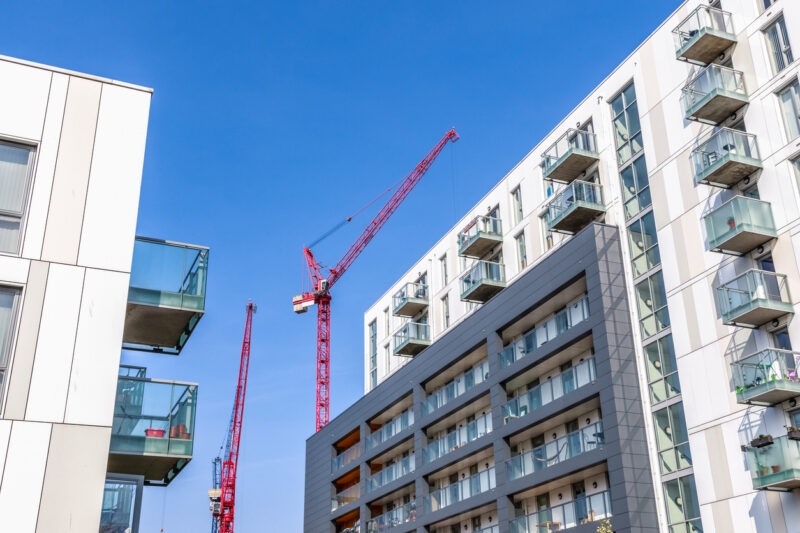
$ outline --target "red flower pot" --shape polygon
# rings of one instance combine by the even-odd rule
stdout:
[[[158,429],[150,428],[145,430],[145,435],[148,437],[154,437],[163,438],[166,432],[164,429]]]

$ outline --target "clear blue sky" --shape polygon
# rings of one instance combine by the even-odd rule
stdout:
[[[362,322],[364,310],[678,5],[679,0],[605,0],[476,2],[274,1],[246,2],[46,2],[10,0],[2,5],[6,23],[0,35],[0,53],[153,87],[138,227],[138,234],[211,246],[207,312],[180,358],[124,354],[124,361],[149,367],[152,377],[200,382],[199,409],[193,461],[167,489],[146,489],[141,532],[197,533],[209,528],[210,463],[223,437],[231,409],[247,298],[258,302],[237,495],[237,531],[298,532],[302,530],[305,439],[314,431],[315,316],[291,313],[291,297],[300,290],[302,270],[301,247],[408,173],[449,127],[455,126],[462,139],[445,151],[414,192],[333,291],[332,362],[332,414],[337,414],[363,394]],[[315,250],[322,260],[334,264],[375,212],[375,208]]]

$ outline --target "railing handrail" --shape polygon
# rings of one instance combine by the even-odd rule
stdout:
[[[739,75],[741,78],[742,89],[745,89],[744,84],[744,75],[742,71],[722,65],[711,63],[698,71],[685,85],[681,90],[685,92],[696,92],[702,94],[708,94],[708,91],[703,91],[693,88],[694,83],[698,81],[705,74],[710,71],[716,71],[729,72],[735,75]]]
[[[732,18],[732,13],[721,9],[717,7],[708,5],[700,5],[692,10],[689,15],[684,18],[671,32],[676,34],[685,33],[680,30],[681,27],[695,17],[699,11],[705,11],[709,12],[714,11]],[[730,28],[730,33],[733,33],[733,27]],[[731,24],[732,26],[732,19]]]
[[[353,485],[336,493],[335,497],[338,497],[347,493],[352,493],[358,491],[360,488],[361,482],[359,481]]]
[[[417,298],[420,296],[409,296],[407,292],[407,288],[410,287],[421,288],[426,294],[424,299],[427,299],[427,292],[430,286],[426,283],[412,282],[407,282],[402,284],[400,288],[393,294],[393,298],[399,298],[397,299],[408,298],[412,297]]]
[[[586,430],[595,429],[596,431],[595,435],[603,432],[603,428],[602,419],[582,428],[568,433],[549,442],[547,442],[532,449],[512,457],[504,462],[507,463],[529,455],[533,455],[542,450],[547,451],[548,446],[551,447],[555,443],[556,447],[560,448],[562,444],[566,445],[570,437],[577,435],[583,435]],[[581,454],[591,450],[584,450],[583,441],[581,441],[581,450],[578,454]],[[604,445],[604,442],[598,442],[595,444],[599,447]],[[564,460],[569,459],[577,455],[571,455],[570,457],[566,457]],[[560,449],[558,453],[557,458],[560,454]],[[549,461],[550,459],[545,458]]]
[[[517,396],[507,401],[501,406],[501,410],[506,406],[515,403],[519,403],[520,400],[526,397],[533,395],[547,385],[553,386],[552,385],[556,379],[569,373],[574,374],[583,366],[589,367],[594,369],[594,374],[593,378],[589,383],[596,382],[597,378],[596,373],[596,360],[595,355],[591,355],[577,364],[545,381],[538,384],[532,388]],[[586,385],[584,385],[574,387],[577,389]]]
[[[411,499],[411,501],[401,506],[394,508],[379,515],[375,517],[371,518],[369,522],[379,522],[381,521],[390,515],[399,511],[403,511],[401,513],[407,517],[411,512],[416,510],[416,500]],[[409,521],[411,520],[406,519],[405,522]]]
[[[410,427],[414,423],[413,416],[414,411],[412,406],[398,414],[373,432],[367,437],[367,448],[373,447],[379,444]],[[407,417],[408,421],[405,427],[391,433],[391,435],[383,436],[390,431],[388,430],[394,427],[395,423],[399,422],[402,424],[403,417]]]
[[[168,385],[175,385],[195,388],[195,389],[199,388],[199,383],[188,382],[169,380],[154,378],[145,377],[127,376],[118,375],[118,380],[124,380],[142,382],[147,382],[163,384]]]
[[[415,470],[415,455],[413,451],[407,456],[402,458],[372,475],[367,478],[368,492],[370,484],[380,487],[400,477],[395,471],[402,469],[404,465],[408,470],[408,474]],[[387,477],[391,471],[393,475],[392,480],[386,481],[382,479]]]
[[[156,244],[160,244],[186,248],[191,249],[210,251],[210,247],[206,246],[186,243],[176,241],[172,241],[137,235],[135,236],[135,240],[144,242],[148,242]]]
[[[424,411],[426,405],[434,402],[439,403],[439,396],[446,396],[447,387],[454,386],[460,380],[471,374],[477,374],[482,377],[479,383],[476,379],[473,386],[469,388],[465,388],[464,392],[454,396],[454,399],[469,390],[481,382],[485,381],[489,371],[488,356],[476,365],[459,374],[434,391],[429,394],[422,402]],[[448,400],[439,405],[432,407],[430,412],[448,403]]]
[[[455,429],[445,434],[445,435],[430,442],[425,447],[425,449],[432,449],[440,443],[445,441],[453,435],[457,435],[462,432],[466,432],[470,426],[477,427],[478,423],[481,419],[486,419],[486,433],[483,435],[490,433],[492,430],[491,426],[492,414],[491,412],[487,412],[462,426]]]
[[[729,204],[737,200],[755,203],[759,203],[771,207],[771,203],[767,201],[760,199],[754,198],[741,194],[737,194],[725,201],[721,204],[711,209],[703,218],[710,216]]]
[[[565,509],[576,504],[579,498],[577,498],[570,501],[560,504],[548,507],[544,509],[513,519],[512,522],[525,520],[525,524],[530,517],[538,517],[543,514],[548,513],[553,514],[554,510],[559,509]],[[611,508],[611,499],[610,492],[608,489],[590,494],[586,494],[579,499],[583,500],[587,505],[588,510],[593,498],[599,495],[603,497],[603,507],[605,508],[608,503],[608,508],[603,510],[610,515],[613,515],[613,511]],[[537,533],[535,532],[528,532],[531,533]],[[594,511],[593,507],[591,510]]]
[[[504,267],[504,263],[485,260],[480,259],[475,261],[475,263],[471,266],[464,272],[461,274],[459,279],[463,280],[470,274],[484,265],[496,265]]]
[[[467,495],[462,494],[462,486],[466,485],[472,487],[472,480],[479,480],[482,478],[488,478],[489,485],[496,485],[496,478],[493,484],[491,481],[493,474],[496,475],[495,466],[492,466],[477,473],[461,479],[435,490],[430,492],[425,498],[426,504],[430,505],[434,497],[438,497],[447,493],[455,487],[458,487],[459,494],[453,503],[459,502],[465,499],[484,492],[471,493]],[[490,486],[487,490],[490,490],[495,487]],[[439,508],[445,507],[440,503]]]
[[[721,284],[718,288],[726,290],[740,290],[726,287],[736,281],[740,279],[749,275],[757,274],[764,275],[773,276],[780,279],[787,280],[787,275],[771,271],[764,270],[756,268],[751,268]]]
[[[568,128],[563,134],[556,138],[556,140],[543,151],[541,158],[544,161],[555,156],[548,155],[551,150],[558,147],[559,143],[564,139],[568,139],[572,134],[576,138],[580,135],[584,134],[591,138],[595,139],[596,143],[596,133],[592,131],[577,129],[579,128]],[[556,149],[556,158],[561,157]]]

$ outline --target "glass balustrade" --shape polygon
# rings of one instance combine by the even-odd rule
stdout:
[[[411,426],[414,422],[414,418],[413,407],[405,411],[385,424],[375,431],[371,433],[366,442],[367,450],[371,449],[388,440]]]
[[[499,354],[499,361],[501,369],[508,366],[573,327],[586,320],[589,316],[588,296],[586,296],[557,313],[506,346]]]
[[[787,279],[785,275],[767,271],[752,269],[717,288],[717,300],[724,324],[749,327],[758,327],[774,319],[792,311]]]
[[[777,236],[770,203],[743,196],[735,196],[714,210],[704,217],[709,250],[741,255],[750,251]]]
[[[415,470],[415,461],[413,453],[399,461],[386,466],[385,468],[367,479],[367,492],[371,492],[408,474]]]
[[[543,174],[546,179],[568,182],[575,178],[599,158],[596,137],[593,132],[573,129],[569,129],[566,133],[557,139],[542,155],[542,165]]]
[[[704,64],[708,64],[715,59],[732,44],[736,42],[736,38],[731,13],[709,6],[699,6],[673,30],[674,39],[676,50],[676,57]]]
[[[461,278],[461,299],[465,300],[481,302],[481,303],[486,301],[506,286],[505,269],[504,265],[500,263],[485,261],[480,260],[476,262]]]
[[[557,531],[609,518],[612,516],[610,492],[604,491],[575,499],[569,502],[542,510],[513,520],[509,522],[509,533],[547,533],[553,531]]]
[[[753,403],[769,405],[773,405],[789,399],[800,394],[800,377],[798,373],[800,366],[800,354],[789,351],[769,348],[741,359],[732,363],[733,382],[736,390],[737,399],[738,403]]]
[[[745,452],[748,469],[751,476],[754,489],[776,488],[781,489],[792,489],[800,486],[800,441],[791,438],[787,435],[774,439],[772,444],[761,447],[754,447],[748,446]]]
[[[331,472],[333,473],[345,467],[360,456],[360,443],[358,442],[332,459]]]
[[[727,188],[743,179],[762,167],[756,136],[748,133],[728,128],[721,128],[695,149],[691,152],[691,156],[696,183],[708,184]]]
[[[357,500],[360,496],[360,484],[356,484],[336,494],[331,501],[331,512],[336,511],[336,510]]]
[[[465,393],[477,385],[488,379],[489,371],[489,365],[488,360],[484,360],[483,362],[461,374],[448,383],[431,394],[423,401],[421,407],[423,416],[427,415]]]
[[[521,395],[509,401],[503,405],[502,410],[505,424],[516,418],[522,417],[547,404],[573,391],[596,381],[595,357],[590,357],[571,368],[537,385]]]
[[[471,442],[491,432],[492,430],[492,422],[491,413],[487,413],[451,432],[427,445],[423,450],[423,463],[426,464],[446,455]]]
[[[502,224],[499,218],[479,215],[474,218],[466,227],[459,232],[457,239],[459,251],[459,255],[479,257],[487,252],[498,243],[502,241]]]
[[[717,64],[712,64],[701,70],[682,90],[681,99],[686,118],[717,124],[728,118],[733,113],[747,103],[748,99],[743,73]]]
[[[407,322],[393,335],[394,355],[415,355],[421,351],[430,344],[430,328],[428,324],[421,323]]]
[[[475,531],[472,533],[499,533],[499,526],[497,525],[493,525],[495,526],[492,526]]]
[[[575,233],[587,225],[601,213],[605,212],[601,184],[575,180],[568,185],[551,200],[546,206],[543,217],[546,227],[548,231],[562,231],[570,233]]]
[[[136,480],[106,479],[103,493],[100,522],[100,533],[122,533],[134,531],[136,519],[136,504],[137,492],[142,492]]]
[[[462,501],[495,488],[496,487],[495,468],[492,467],[488,469],[431,492],[424,500],[426,512],[433,512]]]
[[[382,533],[387,532],[393,528],[415,520],[416,516],[416,501],[412,501],[400,507],[393,509],[374,518],[367,522],[367,533]]]
[[[413,316],[423,309],[428,306],[428,285],[419,283],[406,283],[394,294],[392,299],[393,309],[393,314],[399,316]]]
[[[506,468],[508,479],[513,480],[545,469],[587,452],[600,448],[604,445],[604,436],[602,422],[597,422],[580,430],[573,432],[512,458],[506,462]]]

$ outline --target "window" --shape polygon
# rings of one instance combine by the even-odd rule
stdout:
[[[521,189],[519,185],[511,192],[512,200],[512,207],[514,223],[516,225],[522,220],[523,216]]]
[[[792,140],[800,136],[800,84],[796,79],[793,83],[778,93],[779,100],[787,131],[788,137]]]
[[[670,527],[670,533],[703,533],[702,525],[693,474],[668,481],[663,484],[667,510],[668,520]]]
[[[442,283],[443,287],[447,285],[449,281],[447,263],[447,255],[445,254],[439,259],[440,263]]]
[[[390,359],[390,347],[387,343],[384,347],[384,356],[386,373],[388,374],[389,373],[391,368]]]
[[[651,205],[651,198],[646,163],[644,154],[631,164],[620,171],[625,214],[627,220],[629,219],[647,207]]]
[[[637,302],[638,306],[642,335],[645,339],[655,334],[669,326],[669,318],[663,280],[662,272],[659,271],[637,284],[635,288]]]
[[[785,327],[772,333],[773,341],[774,346],[779,349],[790,351],[792,350],[791,341],[789,336],[788,329]]]
[[[25,209],[34,151],[32,147],[0,141],[0,252],[15,253],[19,252],[22,221]]]
[[[524,230],[515,237],[517,253],[518,263],[519,270],[522,271],[527,265],[527,261],[525,239],[525,235]]]
[[[661,474],[671,473],[689,467],[692,463],[688,440],[688,433],[685,422],[682,401],[654,412],[655,429],[660,461]]]
[[[776,73],[780,72],[793,61],[793,56],[789,41],[785,21],[782,15],[778,20],[766,29],[765,33],[773,68]]]
[[[651,400],[654,404],[664,401],[681,393],[672,339],[670,334],[644,346],[647,365],[647,371]]]
[[[634,278],[642,275],[652,268],[660,264],[660,257],[653,211],[651,210],[643,216],[631,223],[628,227],[628,233],[632,258],[633,271]]]
[[[774,4],[776,0],[759,0],[760,7],[761,7],[763,11],[770,7]]]
[[[141,506],[141,499],[143,483],[143,477],[139,476],[119,474],[110,474],[106,477],[102,501],[100,529],[102,531],[138,531]]]
[[[389,336],[390,334],[390,319],[389,308],[385,308],[383,312],[385,325],[385,336]]]
[[[17,289],[5,287],[0,287],[0,393],[2,392],[4,381],[4,377],[7,370],[11,352],[14,327],[15,327],[19,296],[21,291]]]
[[[374,388],[377,384],[377,321],[373,320],[368,326],[369,334],[369,357],[370,379],[370,389]]]
[[[634,84],[630,83],[611,103],[618,161],[618,165],[623,165],[642,150],[642,137]]]
[[[441,298],[442,312],[442,319],[443,329],[449,328],[450,322],[449,299],[449,295],[445,295],[445,296]]]

